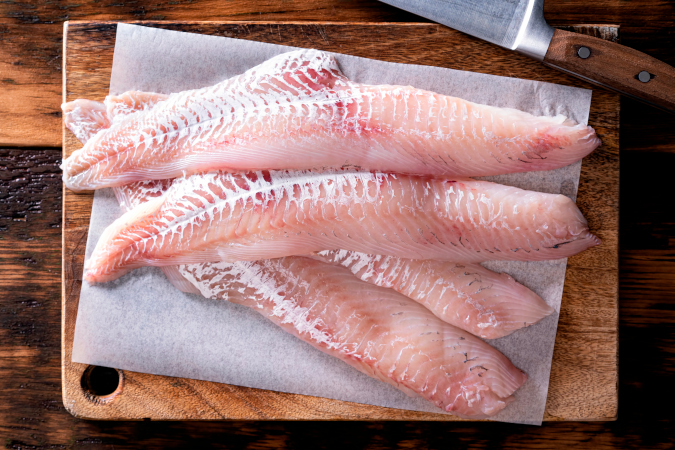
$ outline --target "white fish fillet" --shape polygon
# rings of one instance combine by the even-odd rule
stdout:
[[[513,400],[512,394],[526,381],[527,376],[498,351],[472,335],[440,320],[423,307],[395,291],[375,286],[357,279],[347,269],[308,258],[296,256],[256,262],[212,263],[181,266],[178,271],[208,298],[226,300],[250,307],[288,332],[328,354],[338,358],[370,376],[394,386],[410,395],[419,395],[445,411],[467,418],[485,418],[497,413]]]
[[[243,74],[210,87],[173,94],[149,109],[123,116],[63,162],[64,182],[69,189],[83,190],[122,185],[139,180],[173,178],[184,174],[217,169],[240,171],[268,169],[318,169],[351,167],[366,170],[455,177],[487,175],[558,168],[579,160],[601,144],[592,128],[577,124],[564,116],[538,117],[516,110],[491,107],[404,86],[371,86],[352,82],[342,74],[334,57],[327,53],[314,50],[300,50],[277,56]]]
[[[338,264],[349,269],[362,280],[382,287],[391,288],[418,302],[444,321],[485,339],[496,339],[507,335],[516,330],[533,324],[554,312],[543,299],[505,273],[495,273],[476,264],[431,260],[418,260],[360,253],[351,250],[321,251],[315,257],[330,263]]]
[[[494,339],[505,336],[516,330],[533,324],[555,311],[539,296],[504,273],[495,273],[476,264],[429,260],[417,260],[377,255],[370,255],[352,251],[336,250],[316,253],[312,257],[348,268],[362,280],[382,287],[392,288],[423,305],[443,321],[486,339]],[[121,206],[127,211],[151,199],[162,195],[170,184],[166,179],[135,183],[114,189]],[[194,293],[193,285],[183,283],[181,277],[168,276],[180,290]],[[174,271],[173,266],[163,266],[163,271]]]
[[[408,394],[421,396],[444,410],[466,418],[486,418],[497,413],[513,400],[512,393],[526,381],[526,375],[516,368],[499,352],[471,335],[441,321],[407,298],[388,289],[371,286],[356,279],[343,268],[297,256],[272,260],[226,263],[222,262],[162,267],[171,282],[183,291],[200,294],[208,298],[230,301],[250,307],[288,332],[328,354],[349,364],[367,375],[390,384]],[[123,207],[134,207],[156,196],[165,183],[159,180],[116,188]]]
[[[176,180],[165,195],[128,212],[109,227],[99,241],[89,262],[85,277],[89,282],[102,282],[114,279],[134,268],[146,265],[173,265],[198,262],[266,259],[339,248],[369,253],[420,259],[436,259],[467,262],[491,260],[543,260],[567,257],[599,243],[575,204],[565,196],[539,193],[483,181],[467,180],[442,180],[420,177],[344,171],[330,173],[294,172],[261,172],[245,174],[207,173]]]
[[[222,262],[163,267],[171,282],[184,291],[200,294],[208,298],[225,300],[250,307],[288,332],[319,349],[351,365],[365,374],[394,386],[410,395],[419,395],[447,411],[465,418],[481,418],[493,416],[513,400],[512,393],[526,381],[526,375],[513,366],[501,353],[470,335],[442,322],[408,299],[388,289],[373,287],[357,280],[342,268],[312,261],[307,258],[293,256],[275,260],[226,263]],[[134,207],[155,196],[163,189],[163,182],[154,181],[116,189],[124,207]]]
[[[321,350],[346,362],[367,375],[388,383],[411,395],[419,395],[446,411],[467,418],[487,418],[497,413],[513,400],[512,395],[528,378],[499,352],[478,339],[438,320],[422,307],[388,289],[378,288],[356,280],[344,269],[300,257],[289,257],[270,261],[200,264],[165,268],[173,283],[190,292],[197,292],[214,299],[223,299],[249,306],[287,331]],[[114,190],[124,209],[130,209],[150,199],[160,197],[171,184],[171,180],[140,182]],[[89,128],[78,137],[84,142],[98,131]],[[133,104],[126,114],[139,108]]]

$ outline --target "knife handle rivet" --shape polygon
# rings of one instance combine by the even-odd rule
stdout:
[[[650,81],[651,79],[651,75],[649,72],[645,71],[641,71],[638,75],[638,80],[644,83],[646,83]]]
[[[584,46],[583,46],[579,48],[577,52],[578,56],[583,59],[587,59],[590,56],[591,52],[589,48]]]

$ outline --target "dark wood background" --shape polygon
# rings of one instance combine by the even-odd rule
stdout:
[[[86,0],[76,4],[58,0],[2,0],[0,6],[0,444],[10,449],[123,448],[453,448],[673,448],[675,444],[674,412],[675,338],[675,221],[672,174],[675,167],[675,118],[630,100],[621,100],[621,223],[619,420],[605,423],[550,423],[537,427],[490,423],[196,422],[92,422],[75,419],[64,410],[61,399],[60,366],[61,201],[60,161],[61,43],[63,21],[72,19],[129,20],[320,20],[370,22],[424,21],[372,0]],[[622,42],[675,66],[675,0],[635,0],[548,0],[545,14],[551,24],[602,23],[621,25]]]

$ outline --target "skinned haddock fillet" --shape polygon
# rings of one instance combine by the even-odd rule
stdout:
[[[516,330],[533,324],[555,311],[543,299],[505,273],[495,273],[477,264],[430,260],[417,260],[377,255],[370,255],[352,251],[336,250],[320,252],[312,257],[346,267],[362,280],[382,287],[391,288],[418,302],[444,321],[485,339],[496,339],[507,335]]]
[[[494,339],[505,336],[516,330],[533,324],[555,311],[539,296],[504,273],[496,273],[476,264],[428,260],[414,260],[389,256],[373,255],[343,250],[317,252],[310,256],[327,262],[344,266],[362,280],[379,286],[394,289],[421,304],[442,320],[485,339]],[[120,204],[125,211],[162,195],[169,185],[168,180],[152,180],[113,188]],[[180,291],[192,292],[190,283],[187,288],[181,278],[168,276]],[[163,266],[164,273],[174,270],[172,266]]]
[[[249,306],[295,336],[321,350],[351,365],[363,373],[392,385],[410,395],[419,395],[446,411],[465,418],[487,418],[497,413],[513,400],[513,394],[526,380],[526,375],[513,366],[501,353],[474,337],[440,321],[423,308],[391,290],[368,285],[356,279],[343,269],[301,257],[288,257],[269,261],[200,264],[162,267],[172,283],[182,290]],[[161,197],[171,184],[171,180],[139,182],[113,189],[122,207],[129,210],[149,200]],[[83,143],[98,131],[81,135]]]
[[[425,306],[441,319],[473,334],[488,339],[499,338],[525,326],[535,323],[554,311],[540,297],[505,274],[497,274],[476,264],[429,260],[418,260],[360,253],[354,251],[336,250],[322,252],[314,256],[332,263],[343,265],[363,280],[384,287],[392,288]],[[106,97],[106,105],[89,102],[92,121],[83,115],[86,108],[79,106],[79,115],[75,118],[66,117],[66,123],[75,129],[84,129],[79,122],[104,124],[98,118],[102,109],[107,109],[110,120],[114,121],[118,114],[127,114],[153,106],[161,95],[137,92],[117,97]],[[172,180],[145,180],[113,189],[123,209],[128,211],[141,204],[163,195],[172,183]],[[190,290],[190,284],[183,284],[180,277],[171,277],[181,290]],[[83,143],[99,130],[90,126],[90,134],[84,137]],[[168,265],[165,271],[172,269]]]
[[[504,408],[513,398],[512,394],[526,381],[527,376],[498,351],[476,337],[442,321],[423,307],[397,292],[366,283],[356,278],[347,269],[305,257],[294,256],[273,260],[228,263],[222,262],[180,266],[174,275],[187,279],[204,297],[225,300],[250,307],[286,331],[324,352],[341,360],[367,375],[392,385],[410,395],[419,395],[445,411],[467,418],[484,418],[492,416]]]
[[[243,74],[210,87],[163,96],[158,93],[157,103],[136,113],[120,115],[110,127],[95,136],[63,162],[64,184],[75,191],[122,185],[144,179],[163,179],[209,170],[243,171],[269,169],[317,169],[353,167],[365,170],[443,176],[475,176],[557,168],[579,160],[601,144],[592,128],[577,124],[564,116],[538,117],[516,110],[491,107],[404,86],[372,86],[352,82],[342,74],[334,57],[327,53],[314,50],[299,50],[275,57]]]
[[[254,260],[304,254],[335,248],[416,259],[436,259],[469,262],[492,260],[543,260],[567,257],[599,243],[599,239],[589,232],[586,221],[574,203],[568,197],[528,191],[484,181],[466,180],[440,180],[431,178],[346,171],[328,173],[263,171],[248,174],[215,172],[194,175],[176,180],[165,194],[126,213],[106,229],[87,264],[85,279],[90,282],[102,282],[114,279],[135,268],[146,265],[161,266],[216,261]]]
[[[419,395],[446,411],[467,418],[481,418],[493,416],[513,400],[513,392],[526,381],[526,375],[513,366],[502,354],[478,339],[433,317],[428,311],[389,289],[371,286],[355,278],[343,268],[296,256],[281,259],[230,263],[221,262],[162,267],[168,278],[179,289],[214,299],[225,300],[250,307],[288,332],[328,354],[346,362],[367,375],[392,385],[410,395]],[[163,181],[137,183],[114,189],[124,208],[132,208],[156,196],[166,187]],[[489,278],[498,275],[481,268]]]
[[[515,367],[499,352],[473,336],[434,317],[424,308],[390,289],[366,284],[341,267],[298,256],[272,260],[207,263],[163,267],[164,272],[172,283],[182,291],[199,294],[212,299],[225,300],[250,307],[288,332],[322,351],[347,363],[363,373],[392,385],[409,395],[418,395],[448,412],[467,418],[484,418],[493,416],[514,399],[512,395],[526,380],[526,375]],[[166,187],[163,180],[133,184],[114,189],[124,208],[133,208],[155,197]],[[495,278],[499,275],[478,267],[484,271],[481,275]]]

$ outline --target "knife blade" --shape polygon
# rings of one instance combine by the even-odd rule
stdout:
[[[380,0],[385,3],[413,13],[508,49],[515,50],[542,61],[555,31],[545,22],[543,14],[543,0],[404,0]]]
[[[385,3],[421,16],[508,49],[524,54],[545,64],[595,84],[645,102],[675,114],[675,68],[639,51],[600,39],[556,29],[548,25],[544,17],[544,0],[379,0]]]

